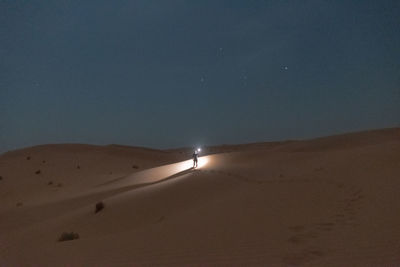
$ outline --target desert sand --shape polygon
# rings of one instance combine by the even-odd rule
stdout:
[[[400,127],[340,135],[310,140],[204,147],[197,170],[191,168],[191,149],[157,150],[113,145],[99,146],[72,144],[44,145],[3,153],[0,158],[0,266],[255,266],[400,266]],[[76,240],[57,241],[64,231],[80,234]],[[95,214],[95,205],[101,201],[105,208]]]

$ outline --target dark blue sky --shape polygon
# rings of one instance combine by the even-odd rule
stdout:
[[[354,0],[333,1],[323,0],[220,1],[216,0],[188,1],[141,0],[133,1],[30,1],[0,0],[0,152],[16,148],[38,144],[74,142],[98,144],[114,143],[162,148],[207,144],[239,143],[313,137],[351,131],[396,126],[400,126],[400,1]]]

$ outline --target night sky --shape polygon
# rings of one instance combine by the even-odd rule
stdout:
[[[0,0],[0,152],[38,144],[59,143],[120,144],[161,148],[308,138],[367,129],[400,126],[400,1],[362,0],[324,0],[304,1],[290,0],[252,1],[184,0],[88,1],[30,1]]]

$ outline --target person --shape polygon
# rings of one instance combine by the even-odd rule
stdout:
[[[195,150],[192,156],[193,158],[193,168],[196,168],[198,165],[198,154],[197,150]]]

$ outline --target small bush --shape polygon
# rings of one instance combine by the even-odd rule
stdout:
[[[57,187],[62,187],[63,184],[62,183],[58,183]]]
[[[41,173],[41,170],[37,170],[35,173],[36,175],[37,173],[37,175]]]
[[[81,168],[80,165],[77,165],[77,169],[80,169]]]
[[[21,202],[20,202],[16,203],[17,208],[18,207],[20,207],[24,204]]]
[[[60,242],[72,240],[79,239],[79,235],[78,233],[70,232],[65,232],[63,233],[62,233],[58,240]]]
[[[139,167],[136,165],[132,165],[133,170],[134,169],[138,169]]]
[[[2,178],[4,177],[0,176],[0,180],[4,179]]]
[[[95,213],[97,213],[104,209],[105,208],[105,204],[101,201],[99,202],[95,205]]]
[[[32,157],[28,156],[27,155],[26,160],[30,160],[31,158]]]
[[[47,162],[45,161],[44,159],[42,162],[43,164]]]
[[[52,185],[53,183],[54,182],[50,181],[49,180],[48,185]]]

